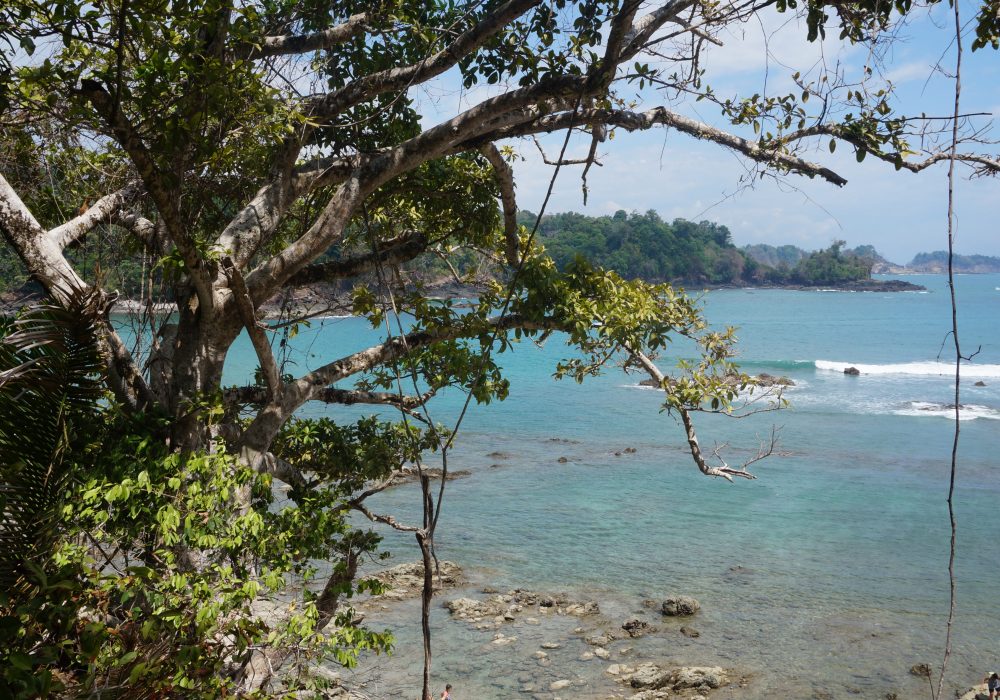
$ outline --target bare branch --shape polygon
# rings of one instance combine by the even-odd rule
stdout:
[[[658,125],[672,127],[697,138],[717,143],[737,151],[758,162],[779,167],[811,177],[818,176],[838,186],[846,184],[847,180],[828,168],[785,152],[779,148],[774,148],[751,141],[681,115],[662,107],[658,107],[641,113],[622,110],[582,110],[577,113],[567,112],[545,115],[515,127],[504,129],[490,135],[491,140],[553,131],[596,122],[622,128],[628,131],[646,130]]]
[[[421,528],[415,526],[399,523],[392,515],[383,515],[372,512],[362,504],[352,502],[352,508],[361,513],[372,522],[377,522],[385,524],[399,531],[408,532],[422,532]]]
[[[128,185],[120,190],[100,198],[82,214],[50,230],[47,235],[60,250],[65,248],[86,234],[101,222],[111,222],[113,217],[131,202],[143,191],[140,183],[136,182]]]
[[[518,263],[519,257],[518,227],[516,218],[517,210],[513,170],[493,143],[487,143],[480,150],[490,163],[493,169],[496,182],[500,191],[504,220],[505,252],[508,264],[515,267]]]
[[[689,410],[680,406],[677,410],[681,417],[688,443],[689,451],[700,471],[707,476],[721,477],[731,482],[734,476],[750,479],[756,479],[754,475],[746,471],[746,465],[740,468],[733,468],[720,459],[721,466],[714,466],[708,463],[701,448]],[[630,356],[647,371],[651,378],[666,389],[670,382],[649,357],[640,351],[626,348]],[[763,458],[761,457],[746,464],[749,464]],[[772,441],[775,436],[772,431]]]
[[[542,158],[544,164],[551,166],[585,165],[589,162],[588,158],[569,159],[565,158],[553,160],[548,156],[540,142],[533,134],[532,136],[534,143]],[[596,163],[600,166],[602,164]]]
[[[283,388],[280,372],[268,339],[264,329],[257,320],[254,307],[241,274],[234,264],[231,258],[226,257],[222,263],[223,270],[227,277],[240,315],[247,330],[259,361],[261,369],[268,391],[268,400],[280,400]]]

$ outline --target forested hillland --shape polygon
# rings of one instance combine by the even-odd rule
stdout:
[[[538,239],[561,268],[579,255],[595,265],[614,270],[626,278],[715,286],[740,285],[851,287],[868,288],[876,284],[871,281],[872,267],[880,258],[871,246],[864,246],[853,251],[844,249],[842,240],[826,249],[809,253],[793,246],[778,247],[761,245],[736,248],[727,226],[707,221],[697,223],[680,219],[668,222],[651,210],[644,213],[617,212],[612,216],[591,217],[576,213],[563,213],[543,216],[538,228]],[[520,222],[529,228],[534,225],[535,214],[521,211]]]

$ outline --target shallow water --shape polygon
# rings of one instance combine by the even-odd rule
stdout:
[[[926,681],[908,674],[915,662],[941,663],[948,603],[946,502],[952,434],[954,376],[937,362],[949,360],[947,289],[941,276],[918,276],[928,293],[831,293],[776,290],[715,290],[703,298],[710,322],[738,325],[745,370],[789,376],[798,384],[788,392],[793,408],[740,421],[701,416],[701,443],[728,442],[731,460],[745,458],[777,422],[785,455],[754,465],[758,479],[731,484],[699,475],[685,450],[682,429],[659,409],[659,393],[634,386],[639,378],[614,372],[581,385],[550,380],[555,362],[567,352],[554,337],[541,349],[526,343],[499,357],[513,383],[508,401],[472,410],[449,468],[473,470],[472,476],[449,483],[437,540],[438,555],[466,567],[474,582],[469,590],[444,594],[443,599],[474,593],[481,586],[567,592],[577,598],[598,600],[607,618],[617,624],[643,610],[641,601],[679,591],[698,597],[704,608],[690,623],[702,633],[696,640],[680,635],[677,624],[647,615],[662,630],[651,637],[612,643],[610,661],[577,659],[588,647],[571,629],[592,623],[565,617],[538,627],[519,622],[503,632],[519,641],[500,648],[490,644],[491,634],[448,619],[447,611],[435,607],[434,678],[456,684],[456,699],[508,697],[525,692],[547,698],[551,680],[573,680],[561,697],[607,697],[623,690],[603,672],[609,663],[630,658],[735,668],[754,677],[748,688],[717,691],[713,698],[811,698],[820,690],[836,697],[928,696]],[[979,353],[965,373],[956,501],[958,524],[958,611],[947,691],[976,682],[997,660],[992,631],[997,627],[1000,590],[996,570],[1000,381],[1000,276],[965,276],[958,278],[962,347]],[[411,602],[368,620],[394,629],[400,642],[395,657],[370,661],[380,680],[366,689],[376,697],[419,696],[418,604]],[[337,319],[307,331],[295,339],[299,371],[365,346],[377,337],[358,319]],[[374,508],[416,521],[420,501],[413,488],[398,488],[377,497]],[[254,363],[248,344],[240,344],[227,367],[229,380],[243,381]],[[387,531],[386,543],[397,562],[418,558],[412,538]],[[446,423],[458,413],[461,396],[444,396],[433,417]],[[561,641],[544,668],[531,656],[543,641]],[[843,366],[860,368],[859,378],[843,375]]]

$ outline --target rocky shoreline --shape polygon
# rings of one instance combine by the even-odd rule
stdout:
[[[436,575],[434,608],[447,610],[448,622],[438,624],[436,635],[455,636],[455,624],[467,629],[465,643],[488,666],[512,669],[502,695],[481,695],[482,697],[523,697],[530,700],[715,700],[742,696],[759,697],[769,684],[759,672],[739,665],[739,655],[720,658],[709,653],[702,657],[700,633],[694,626],[701,617],[701,603],[687,595],[664,595],[661,599],[636,600],[633,605],[608,613],[600,600],[522,588],[499,590],[484,583],[483,572],[464,572],[456,563],[441,561]],[[354,604],[360,610],[414,613],[424,579],[421,562],[407,563],[379,572],[374,577],[391,589]],[[386,681],[372,677],[343,678],[341,673],[327,669],[320,675],[335,679],[335,686],[327,696],[339,700],[367,700],[377,685],[379,697],[397,697],[405,683],[387,696]],[[954,694],[963,700],[978,700],[983,695],[981,686]],[[878,700],[897,700],[908,695],[901,687],[893,692],[880,691]],[[818,687],[804,699],[827,700],[838,696]],[[418,662],[412,653],[400,678],[409,678]],[[921,674],[926,664],[914,664],[910,675]],[[475,696],[475,690],[463,688],[462,696]]]
[[[352,315],[352,290],[338,285],[319,283],[298,288],[279,295],[265,302],[259,310],[259,316],[266,319],[287,318],[316,318]],[[785,289],[801,291],[829,290],[851,292],[909,292],[926,290],[923,286],[902,280],[861,280],[854,282],[830,285],[718,285],[676,282],[674,287],[703,290],[724,289]],[[432,282],[422,287],[429,296],[445,299],[475,299],[483,289],[483,284],[461,284],[449,280]],[[40,291],[33,284],[0,296],[0,313],[13,313],[25,305],[39,302],[43,299]],[[132,314],[151,312],[155,314],[167,314],[176,310],[172,303],[147,303],[142,300],[122,298],[113,303],[113,313]]]
[[[661,600],[636,601],[642,607],[636,616],[616,621],[604,614],[598,601],[577,599],[565,594],[513,589],[502,592],[488,585],[466,595],[448,595],[468,582],[463,570],[454,562],[440,561],[434,577],[435,604],[447,610],[451,619],[483,634],[484,643],[493,648],[513,647],[518,641],[517,629],[538,628],[546,638],[530,656],[539,672],[519,676],[520,692],[536,700],[552,700],[575,697],[584,682],[568,669],[560,669],[552,656],[557,650],[564,654],[578,644],[580,653],[572,652],[578,662],[604,663],[603,674],[620,688],[609,697],[618,700],[707,700],[712,692],[726,687],[734,693],[751,683],[751,674],[733,667],[678,665],[666,659],[652,661],[641,658],[640,639],[654,635],[678,634],[675,626],[659,627],[656,620],[688,621],[700,613],[700,603],[690,596],[670,595]],[[423,564],[418,561],[398,565],[372,576],[388,589],[380,595],[369,597],[356,605],[360,610],[384,610],[405,600],[420,597],[423,579]],[[339,685],[330,696],[345,699],[367,697],[358,689],[357,694]],[[555,621],[574,620],[568,633],[557,632]],[[685,637],[697,637],[699,633],[686,623],[679,633]]]

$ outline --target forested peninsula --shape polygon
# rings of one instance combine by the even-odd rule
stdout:
[[[882,259],[871,246],[861,246],[853,250],[844,249],[844,241],[836,241],[826,249],[810,252],[789,245],[777,247],[764,245],[736,247],[727,226],[707,221],[693,222],[682,219],[666,222],[653,210],[642,213],[620,211],[611,216],[592,217],[573,212],[543,216],[538,227],[539,240],[561,269],[578,256],[597,266],[614,270],[626,278],[660,282],[667,281],[690,286],[767,286],[816,287],[867,290],[914,290],[922,287],[898,280],[872,280],[873,266]],[[519,222],[529,228],[534,225],[535,213],[520,212]]]

